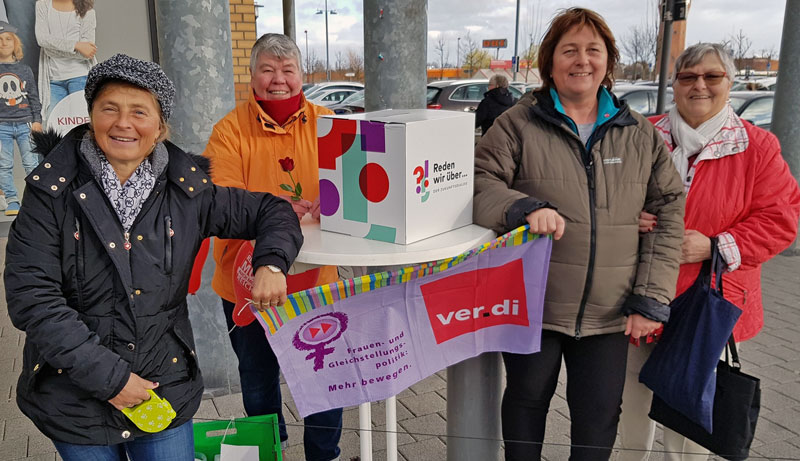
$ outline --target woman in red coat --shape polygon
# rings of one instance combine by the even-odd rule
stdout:
[[[687,195],[680,271],[676,293],[680,294],[690,287],[698,275],[703,261],[711,258],[712,237],[716,237],[718,249],[727,263],[727,272],[724,276],[725,298],[743,310],[733,332],[735,340],[739,342],[753,338],[764,324],[761,291],[761,265],[791,244],[796,237],[800,212],[800,194],[797,183],[781,155],[780,145],[774,135],[739,118],[728,103],[735,68],[732,59],[720,44],[699,43],[685,50],[675,62],[676,73],[673,85],[675,105],[669,113],[651,119],[671,151],[673,161],[683,180]],[[639,371],[655,344],[642,341],[639,346],[630,345],[620,427],[621,442],[623,449],[618,459],[626,461],[648,459],[656,424],[647,417],[652,394],[638,379]],[[664,460],[702,460],[707,458],[708,450],[666,428],[664,434]],[[640,221],[640,231],[648,232],[658,225],[653,215],[643,212]]]

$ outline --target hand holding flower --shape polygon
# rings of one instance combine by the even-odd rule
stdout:
[[[280,188],[292,194],[290,198],[293,201],[297,201],[302,200],[302,188],[299,182],[295,182],[291,172],[294,170],[294,163],[293,159],[289,157],[282,158],[284,159],[279,159],[279,163],[282,169],[289,174],[292,185],[286,184],[280,184]]]

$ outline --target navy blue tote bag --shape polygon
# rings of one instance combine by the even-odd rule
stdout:
[[[712,260],[704,262],[700,273],[692,286],[672,302],[669,322],[665,324],[663,334],[640,373],[639,380],[652,390],[655,396],[709,433],[713,432],[713,411],[716,386],[716,368],[741,310],[722,297],[722,273],[726,265],[717,250],[716,239],[712,239]],[[712,274],[716,274],[715,285],[711,285]]]
[[[753,439],[760,410],[760,380],[742,372],[735,344],[731,335],[728,343],[731,354],[732,364],[728,359],[727,352],[725,360],[718,363],[716,377],[716,392],[714,398],[713,418],[715,422],[713,434],[707,431],[670,407],[654,395],[649,416],[652,419],[708,449],[712,452],[728,460],[737,461],[747,460]]]

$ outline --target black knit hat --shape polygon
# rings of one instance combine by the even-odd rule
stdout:
[[[147,90],[154,94],[159,102],[164,120],[168,120],[172,111],[175,94],[175,88],[172,82],[163,71],[158,64],[148,61],[144,61],[122,54],[117,54],[102,62],[90,70],[85,87],[85,97],[90,111],[97,92],[106,80],[114,79],[127,82]]]

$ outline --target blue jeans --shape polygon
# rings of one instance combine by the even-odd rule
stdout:
[[[264,331],[259,322],[255,321],[244,327],[236,327],[230,334],[231,343],[239,361],[239,369],[244,407],[248,416],[271,414],[277,414],[279,419],[279,430],[281,442],[288,439],[283,415],[281,410],[280,371],[277,359],[268,342]],[[338,444],[341,436],[342,418],[342,408],[310,415],[304,419],[304,448],[306,461],[328,461],[336,458],[341,453]],[[232,318],[234,303],[223,299],[222,302],[229,331],[234,325]]]
[[[55,106],[63,99],[70,94],[84,90],[87,79],[87,76],[81,76],[65,80],[55,81],[50,80],[50,102],[48,110],[48,114],[52,111]]]
[[[0,125],[0,187],[5,195],[8,202],[18,202],[17,192],[14,183],[13,173],[14,153],[14,144],[15,140],[19,148],[23,167],[27,176],[37,166],[40,160],[39,155],[32,152],[30,138],[30,128],[28,123],[22,123],[2,122]]]
[[[148,461],[152,460],[167,461],[194,461],[194,453],[193,426],[191,420],[177,427],[141,437],[129,442],[115,445],[79,445],[54,441],[53,442],[59,454],[64,461],[128,461]]]

